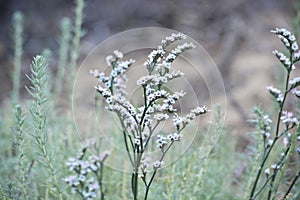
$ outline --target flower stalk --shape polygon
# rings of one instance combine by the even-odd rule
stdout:
[[[204,114],[209,110],[205,107],[197,107],[184,117],[180,117],[174,104],[186,94],[182,91],[171,93],[163,89],[165,84],[172,80],[180,77],[184,75],[182,72],[172,69],[172,64],[175,59],[179,57],[181,53],[196,47],[191,43],[186,43],[179,45],[168,53],[166,50],[169,45],[180,40],[186,39],[185,35],[178,33],[165,38],[158,47],[150,53],[144,65],[149,73],[137,80],[137,86],[141,88],[143,92],[143,104],[136,108],[127,98],[125,89],[126,71],[136,62],[131,59],[123,61],[123,54],[119,51],[113,51],[114,55],[110,55],[106,57],[107,65],[112,68],[109,76],[96,70],[91,70],[91,74],[98,79],[98,84],[95,88],[98,92],[106,101],[107,105],[106,107],[109,111],[117,113],[121,125],[125,147],[132,167],[131,187],[134,200],[138,200],[139,188],[139,177],[141,177],[145,187],[144,200],[148,198],[150,187],[158,170],[164,166],[163,160],[169,150],[174,143],[180,141],[182,137],[181,133],[187,125],[191,123],[197,116]],[[167,119],[172,118],[175,131],[166,136],[162,135],[157,135],[157,146],[160,150],[161,154],[160,159],[150,163],[150,158],[145,157],[150,141],[153,136],[157,131],[157,127],[163,122],[169,120]],[[149,173],[153,174],[147,179]]]

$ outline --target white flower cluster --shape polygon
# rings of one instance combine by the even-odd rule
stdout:
[[[278,36],[287,48],[289,49],[291,48],[293,52],[299,51],[298,50],[298,44],[297,44],[295,35],[293,34],[289,31],[283,28],[279,29],[279,28],[274,29],[276,30],[271,30],[271,32],[277,34]]]
[[[119,62],[117,66],[112,70],[110,76],[113,78],[117,78],[115,77],[122,75],[120,74],[124,74],[129,67],[135,62],[133,59],[130,59],[130,60]]]
[[[289,81],[291,82],[289,82],[291,86],[290,85],[290,89],[293,89],[300,85],[300,77],[297,77],[292,80]]]
[[[152,165],[153,169],[156,170],[160,168],[164,165],[164,162],[162,161],[156,160],[158,161],[155,161]]]
[[[124,79],[125,73],[134,61],[132,60],[122,62],[118,59],[123,59],[123,54],[118,51],[114,51],[114,56],[108,56],[106,60],[108,65],[111,66],[111,73],[108,77],[103,73],[99,73],[97,70],[91,71],[91,74],[98,79],[99,84],[95,88],[104,98],[107,104],[106,109],[117,113],[122,125],[123,131],[130,140],[129,149],[134,153],[129,155],[130,159],[138,154],[143,157],[152,136],[157,132],[156,128],[163,122],[173,116],[174,123],[178,124],[177,131],[166,136],[160,135],[157,136],[157,147],[161,149],[162,159],[150,164],[149,160],[142,160],[140,166],[133,166],[135,173],[139,169],[142,173],[142,177],[145,177],[147,172],[146,167],[151,167],[155,170],[162,167],[163,163],[162,160],[170,147],[175,141],[179,141],[183,138],[180,133],[184,127],[188,124],[197,116],[208,112],[207,107],[197,107],[184,117],[179,117],[176,108],[176,102],[186,94],[184,91],[174,92],[168,92],[164,89],[164,85],[176,78],[183,76],[183,72],[172,69],[172,62],[184,52],[195,47],[194,43],[185,43],[177,46],[175,49],[168,52],[166,48],[175,41],[185,39],[185,35],[178,33],[165,38],[158,47],[150,53],[144,65],[148,69],[148,74],[142,77],[137,80],[137,85],[143,89],[143,104],[136,107],[125,97],[124,92],[120,92],[121,84]]]
[[[280,165],[276,164],[272,164],[271,167],[271,169],[275,171],[280,169]]]
[[[162,85],[168,82],[173,79],[177,78],[184,75],[184,73],[180,71],[173,71],[170,73],[165,73],[164,75],[156,74],[143,76],[139,79],[137,81],[137,85],[143,86],[150,85]]]
[[[99,73],[98,69],[94,70],[90,70],[90,72],[94,77],[98,79],[98,86],[96,86],[96,88],[99,92],[98,88],[103,91],[108,90],[114,89],[115,87],[117,93],[126,94],[125,89],[124,91],[125,86],[123,83],[126,78],[125,74],[124,74],[127,70],[135,61],[132,59],[124,61],[120,61],[118,60],[123,58],[123,56],[122,52],[115,50],[114,53],[115,57],[111,55],[107,56],[106,59],[108,65],[112,68],[111,72],[109,76],[105,76],[105,74],[103,73]],[[103,88],[99,85],[104,85],[103,89],[100,88]],[[114,87],[114,88],[112,88],[112,83]]]
[[[144,179],[146,178],[146,174],[149,172],[148,168],[150,164],[151,159],[150,157],[146,157],[142,159],[141,162],[140,169],[142,173],[141,174],[141,178]]]
[[[274,95],[274,97],[279,104],[281,105],[283,101],[283,95],[282,95],[280,90],[272,86],[269,86],[265,88],[270,92],[270,93],[273,97]]]
[[[295,69],[295,66],[294,63],[291,67],[291,60],[288,58],[282,53],[277,50],[274,50],[273,53],[285,67],[286,68],[289,70],[291,69]]]
[[[161,148],[161,149],[165,147],[168,143],[167,140],[168,138],[162,135],[157,135],[157,143],[158,143],[157,147]]]
[[[269,116],[269,115],[264,112],[260,109],[254,109],[255,116],[254,119],[251,120],[251,122],[255,123],[256,126],[259,134],[261,134],[265,143],[267,148],[271,146],[274,140],[270,139],[271,133],[271,127],[272,121]]]
[[[174,141],[180,141],[182,139],[182,135],[176,132],[172,134],[170,134],[167,136],[169,140]]]
[[[295,62],[300,60],[300,50],[299,50],[293,54],[293,58]]]
[[[172,63],[177,57],[178,56],[183,52],[196,47],[193,43],[185,43],[181,45],[178,45],[175,49],[170,52],[172,53],[169,53],[165,60],[166,60],[167,63]]]
[[[72,175],[70,176],[69,176],[64,179],[66,183],[72,187],[72,193],[79,193],[84,199],[89,200],[94,200],[92,199],[96,198],[97,194],[96,190],[99,188],[99,184],[96,182],[92,176],[90,179],[86,180],[85,187],[81,187],[82,182],[83,181],[77,178],[79,177]]]
[[[268,178],[270,174],[270,168],[266,168],[264,171],[265,174]]]
[[[184,117],[180,117],[176,115],[174,115],[173,119],[173,123],[177,128],[177,130],[179,130],[183,128],[198,116],[202,114],[204,114],[209,111],[206,106],[202,106],[204,107],[196,107],[196,108],[191,110],[191,112]]]
[[[93,178],[94,177],[88,178],[90,172],[94,173],[98,173],[100,169],[101,165],[106,159],[109,155],[109,151],[105,151],[100,154],[99,156],[95,156],[93,155],[88,158],[88,160],[83,160],[84,156],[86,152],[87,148],[86,147],[82,149],[82,150],[77,156],[76,158],[69,158],[68,163],[67,161],[66,165],[69,166],[69,170],[75,173],[75,175],[71,175],[63,179],[72,189],[72,193],[80,193],[80,194],[84,199],[88,199],[91,200],[95,198],[96,198],[96,191],[99,187],[99,186],[98,182]]]
[[[283,113],[281,117],[282,123],[286,124],[287,128],[292,128],[299,124],[299,122],[297,118],[295,117],[293,117],[293,113],[292,112],[284,111],[283,112]]]
[[[179,40],[183,40],[187,38],[186,35],[185,35],[181,33],[176,33],[178,34],[172,33],[174,34],[170,34],[172,35],[165,38],[165,39],[161,41],[161,46],[163,50],[164,48],[164,50],[172,43]]]
[[[149,94],[148,97],[148,101],[149,103],[160,98],[167,98],[168,93],[164,90],[156,90],[158,91],[154,91],[154,92]]]
[[[179,45],[173,50],[165,57],[164,57],[166,53],[166,48],[172,43],[178,40],[185,39],[186,39],[186,36],[180,33],[176,34],[171,34],[173,35],[166,37],[164,41],[163,39],[161,45],[155,50],[154,50],[148,55],[148,59],[145,61],[144,65],[148,70],[150,74],[154,71],[156,71],[160,72],[164,70],[167,71],[171,68],[172,64],[173,61],[182,53],[190,49],[195,48],[195,45],[192,43],[185,43],[181,45]]]
[[[158,121],[163,121],[168,119],[169,117],[169,115],[164,113],[159,113],[154,115],[154,119],[156,119]]]
[[[151,164],[151,162],[150,164],[151,159],[150,157],[146,157],[141,160],[141,164],[140,169],[142,173],[141,174],[141,178],[144,179],[145,179],[148,172],[150,172],[149,166],[150,167],[151,167],[151,165],[154,171],[155,171],[160,168],[164,165],[164,162],[162,161],[157,160]]]
[[[300,98],[300,91],[296,89],[292,89],[291,91],[294,95],[295,94],[296,97],[299,98]]]
[[[176,92],[170,95],[168,95],[167,99],[164,100],[164,103],[169,104],[175,104],[176,102],[177,101],[181,98],[186,94],[186,92],[180,91],[181,92]]]
[[[269,115],[264,115],[262,121],[262,132],[264,139],[266,139],[270,137],[270,133],[272,120],[270,119]]]
[[[166,145],[168,145],[169,141],[180,141],[182,138],[182,134],[176,132],[174,133],[168,134],[167,136],[159,135],[157,135],[157,140],[156,142],[158,143],[157,147],[163,150]]]
[[[275,28],[277,29],[270,31],[273,33],[277,34],[278,36],[284,44],[289,51],[290,55],[289,56],[285,56],[283,53],[279,52],[276,50],[273,52],[274,54],[280,61],[285,67],[288,71],[295,69],[295,67],[294,63],[300,60],[300,52],[296,38],[294,34],[287,30],[282,28],[283,29]]]
[[[112,66],[119,60],[117,59],[122,59],[123,57],[123,53],[117,50],[113,51],[113,52],[115,56],[115,57],[111,55],[109,55],[106,57],[106,61],[108,66]]]

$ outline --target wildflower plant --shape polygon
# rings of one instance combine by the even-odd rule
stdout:
[[[88,146],[84,146],[77,156],[76,158],[69,158],[67,165],[72,174],[64,179],[67,184],[72,188],[72,193],[76,193],[80,195],[83,199],[92,200],[97,197],[97,191],[100,190],[100,194],[101,200],[105,199],[102,183],[103,172],[104,162],[110,154],[109,151],[105,151],[97,156],[91,154],[86,160],[86,154],[88,154]]]
[[[30,70],[31,70],[31,74],[27,76],[31,82],[32,86],[26,88],[29,93],[32,97],[32,102],[29,110],[31,115],[32,119],[33,128],[30,134],[32,136],[37,152],[38,156],[37,160],[47,169],[50,179],[48,185],[48,190],[53,189],[56,191],[56,195],[61,199],[63,199],[63,195],[57,179],[56,170],[53,161],[54,156],[47,147],[48,138],[47,125],[47,112],[48,104],[47,106],[48,97],[47,90],[48,92],[47,83],[47,65],[43,56],[37,55],[33,60]]]
[[[300,53],[296,39],[296,37],[290,32],[285,29],[277,29],[270,31],[277,35],[283,43],[287,50],[287,54],[275,50],[273,53],[281,63],[284,68],[286,73],[284,85],[281,90],[273,86],[269,86],[266,88],[275,100],[278,107],[278,114],[273,122],[271,118],[261,107],[254,108],[255,119],[252,121],[255,123],[262,142],[259,143],[259,156],[257,160],[258,167],[254,167],[253,172],[255,175],[251,183],[248,199],[251,200],[264,198],[265,199],[291,199],[299,197],[299,192],[294,189],[300,173],[299,163],[294,163],[297,167],[287,170],[287,168],[291,168],[290,164],[291,160],[296,158],[298,161],[300,156],[299,147],[300,134],[299,115],[287,110],[286,102],[289,95],[296,97],[296,104],[299,104],[299,90],[297,89],[300,84],[300,77],[296,77],[292,79],[292,73],[295,68],[295,64],[300,60]]]
[[[19,100],[20,80],[21,74],[21,59],[23,52],[22,46],[23,44],[23,35],[22,37],[23,31],[23,14],[20,12],[15,12],[13,16],[13,25],[14,35],[13,33],[14,39],[14,73],[12,77],[13,79],[12,101],[15,105]]]
[[[168,52],[167,49],[170,45],[178,41],[186,39],[185,34],[177,33],[165,38],[158,47],[149,54],[144,66],[147,70],[147,75],[140,77],[137,81],[137,86],[143,90],[143,105],[135,106],[128,100],[125,83],[127,79],[125,73],[135,61],[131,59],[127,60],[123,60],[123,53],[117,50],[113,51],[113,55],[106,56],[107,65],[111,68],[110,74],[101,73],[97,70],[91,70],[91,74],[98,80],[98,84],[95,88],[98,92],[106,101],[106,109],[117,114],[119,119],[125,147],[132,168],[131,183],[132,194],[135,200],[138,199],[139,176],[145,187],[144,199],[147,199],[150,187],[158,170],[164,166],[164,159],[171,147],[182,139],[182,132],[188,124],[198,116],[206,113],[208,110],[205,106],[192,109],[189,114],[181,117],[175,105],[181,98],[185,96],[186,92],[182,91],[171,92],[166,90],[166,84],[175,79],[182,77],[184,73],[172,68],[173,62],[185,51],[195,48],[194,43],[186,43],[178,45],[176,48]],[[157,131],[157,127],[169,119],[172,119],[173,123],[174,131],[166,135],[161,132],[156,137],[156,141],[157,147],[160,152],[158,159],[153,159],[148,156],[147,152],[150,151],[149,146],[153,138]]]
[[[16,122],[16,126],[12,128],[13,131],[15,135],[14,142],[14,146],[17,150],[19,157],[18,162],[19,172],[19,176],[18,178],[20,186],[19,187],[21,191],[18,195],[22,197],[22,199],[28,199],[27,190],[27,182],[26,163],[25,158],[26,160],[26,154],[24,150],[25,141],[24,130],[24,125],[26,117],[26,116],[23,112],[22,108],[20,105],[16,105],[14,110],[15,114]]]

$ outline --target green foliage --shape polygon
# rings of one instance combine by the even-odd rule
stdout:
[[[49,194],[53,185],[60,199],[63,199],[61,190],[57,180],[56,174],[56,170],[53,163],[53,156],[49,151],[47,145],[48,140],[47,123],[47,96],[46,92],[48,91],[47,86],[47,79],[46,75],[47,65],[45,62],[45,58],[39,55],[34,58],[31,67],[31,73],[28,77],[32,84],[32,86],[27,89],[33,99],[29,110],[31,114],[32,119],[32,123],[33,129],[30,135],[33,137],[37,156],[36,160],[45,167],[48,172],[50,178],[49,183],[45,183],[47,184]]]
[[[63,83],[64,85],[63,78],[64,78],[69,56],[68,58],[69,49],[70,45],[69,44],[71,36],[71,20],[68,18],[63,18],[61,22],[61,30],[60,47],[59,51],[58,68],[56,76],[55,86],[54,89],[54,93],[56,98],[59,97],[63,88],[62,89]]]
[[[199,132],[194,142],[181,158],[171,165],[161,170],[155,171],[157,178],[142,182],[134,181],[138,178],[138,173],[132,174],[119,171],[106,167],[102,161],[94,160],[95,157],[79,157],[78,161],[82,167],[82,162],[88,161],[90,165],[95,164],[102,171],[88,172],[87,176],[95,176],[99,185],[98,197],[105,199],[117,199],[132,199],[132,192],[130,186],[133,182],[136,188],[147,188],[152,183],[156,183],[151,186],[150,199],[190,199],[201,200],[218,199],[222,200],[247,199],[300,199],[299,148],[300,126],[296,119],[300,118],[299,111],[295,118],[284,112],[287,95],[294,93],[299,99],[300,92],[296,90],[300,83],[300,79],[291,80],[290,76],[295,62],[299,61],[300,57],[295,49],[292,35],[288,40],[289,44],[281,37],[288,50],[282,54],[278,50],[274,53],[283,65],[283,77],[284,85],[279,87],[283,92],[273,87],[268,87],[269,92],[275,100],[275,122],[260,106],[253,109],[255,116],[252,121],[256,124],[256,132],[252,134],[256,144],[251,150],[251,156],[236,151],[237,138],[228,132],[223,121],[224,116],[220,108],[216,109],[215,117],[209,130]],[[4,106],[0,111],[0,199],[86,199],[85,193],[89,188],[88,183],[83,181],[79,187],[68,187],[69,182],[62,180],[71,172],[79,176],[83,168],[75,168],[71,169],[66,165],[69,157],[74,155],[82,149],[81,139],[74,137],[75,129],[71,122],[71,103],[72,87],[76,72],[76,66],[79,56],[80,39],[83,35],[82,29],[84,0],[76,0],[75,21],[65,18],[61,21],[61,32],[57,74],[52,77],[47,67],[47,63],[44,57],[39,55],[34,57],[28,77],[31,83],[27,90],[31,96],[30,103],[20,100],[21,60],[23,52],[23,14],[17,11],[13,16],[14,68],[12,77],[13,87],[9,104],[15,107]],[[212,150],[207,152],[199,143],[205,139],[205,133],[210,136],[217,135]],[[65,89],[68,97],[67,111],[62,113],[60,109],[62,105],[59,98]],[[156,60],[158,55],[155,55],[154,62],[149,64],[148,73],[153,73]],[[144,196],[144,190],[133,189],[137,196]],[[78,196],[71,193],[73,188],[81,188]],[[117,128],[112,125],[106,131],[115,133]],[[90,155],[97,155],[100,148],[97,146],[96,152],[83,152]],[[284,32],[278,29],[276,33],[285,37]],[[299,23],[299,12],[295,24],[296,28]],[[294,105],[300,108],[298,98]],[[124,142],[120,137],[117,142]],[[120,52],[116,52],[116,56],[120,56]],[[166,160],[170,158],[163,154]],[[246,197],[241,197],[245,193]],[[191,129],[195,128],[192,124]]]
[[[12,78],[13,82],[13,87],[11,96],[12,100],[12,103],[16,104],[19,100],[20,81],[21,73],[21,59],[23,51],[22,44],[23,46],[23,36],[22,38],[23,30],[23,16],[21,12],[15,12],[13,16],[13,28],[14,32],[13,36],[14,46],[14,69]]]
[[[291,159],[299,160],[300,153],[296,154],[297,138],[299,139],[300,129],[298,117],[294,117],[292,112],[286,110],[286,102],[288,95],[292,95],[297,98],[299,98],[297,87],[299,86],[300,81],[299,77],[291,79],[292,73],[295,68],[295,64],[299,61],[298,46],[295,35],[284,29],[277,29],[272,32],[278,36],[285,46],[288,51],[287,55],[284,54],[276,50],[273,52],[280,62],[285,70],[285,77],[281,87],[284,92],[272,86],[266,87],[270,94],[275,100],[277,104],[277,111],[274,122],[271,119],[261,108],[257,107],[254,108],[255,117],[252,121],[256,124],[257,132],[257,146],[258,148],[256,160],[253,165],[252,173],[250,174],[250,178],[247,196],[248,200],[253,200],[258,198],[269,199],[267,200],[279,198],[281,199],[292,198],[297,198],[293,193],[295,184],[298,178],[299,170],[299,163],[295,165],[296,169],[291,171]]]
[[[25,163],[26,155],[24,151],[25,140],[24,131],[24,124],[26,117],[26,116],[23,112],[22,108],[19,104],[15,106],[15,111],[16,125],[13,129],[14,135],[15,133],[14,148],[18,150],[17,151],[19,158],[18,157],[19,176],[18,180],[20,185],[19,187],[21,191],[20,190],[20,195],[22,199],[28,199],[27,190],[27,176],[25,167]]]

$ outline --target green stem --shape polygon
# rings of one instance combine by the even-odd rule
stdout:
[[[98,181],[99,183],[100,190],[101,200],[104,200],[105,199],[105,195],[104,195],[102,182],[103,174],[103,168],[104,166],[102,162],[100,164],[100,173]]]
[[[287,191],[285,194],[283,199],[287,199],[286,198],[290,193],[293,187],[297,181],[300,176],[300,169],[294,178]]]
[[[146,186],[146,190],[144,200],[147,200],[149,191],[150,189],[150,187],[152,183],[157,172],[157,169],[155,169],[148,184]],[[159,161],[160,161],[161,163],[164,158],[166,154],[174,143],[174,142],[173,140],[165,151],[163,151],[163,153]]]
[[[269,156],[271,152],[271,151],[275,145],[275,144],[279,138],[278,133],[279,135],[280,124],[280,120],[283,110],[284,105],[286,100],[287,95],[289,91],[288,90],[290,74],[291,70],[287,70],[287,76],[285,84],[285,90],[283,100],[281,104],[280,105],[280,109],[277,118],[277,122],[276,126],[275,137],[271,146],[269,150],[266,154],[260,166],[254,182],[250,195],[249,200],[254,200],[254,194],[262,171]],[[290,69],[292,68],[293,62],[291,62]],[[290,54],[292,54],[291,51],[290,49]]]
[[[274,177],[272,176],[270,176],[265,182],[264,184],[254,196],[254,200],[266,186],[269,181]]]
[[[14,63],[13,80],[12,99],[13,104],[17,103],[19,100],[20,85],[21,75],[21,58],[23,53],[23,49],[22,47],[23,43],[23,39],[22,35],[23,31],[23,16],[21,12],[15,12],[13,16],[14,40]]]

